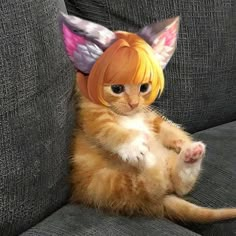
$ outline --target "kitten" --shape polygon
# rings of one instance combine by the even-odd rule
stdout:
[[[144,104],[145,100],[152,89],[151,84],[145,83],[136,85],[118,85],[104,86],[104,98],[111,106],[96,105],[82,95],[79,100],[79,107],[77,116],[78,124],[74,139],[73,150],[71,180],[73,188],[72,201],[107,210],[116,213],[128,215],[143,215],[197,222],[209,222],[236,217],[236,209],[220,209],[216,210],[197,206],[180,198],[190,192],[198,178],[206,147],[202,142],[194,141],[191,136],[175,125],[167,121],[160,115]]]
[[[173,124],[167,121],[159,114],[148,107],[161,93],[164,88],[164,77],[163,70],[175,51],[179,29],[179,17],[172,18],[143,27],[136,33],[120,31],[112,31],[101,25],[73,16],[61,14],[60,27],[66,51],[77,70],[77,85],[81,95],[77,117],[77,126],[73,146],[71,181],[73,186],[72,201],[126,215],[143,215],[197,222],[209,222],[236,217],[236,209],[221,209],[217,210],[199,207],[180,198],[190,192],[197,180],[205,153],[205,146],[202,142],[194,141],[191,136]]]

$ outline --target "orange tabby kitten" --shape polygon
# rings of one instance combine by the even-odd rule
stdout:
[[[75,135],[73,150],[71,179],[73,186],[72,201],[118,213],[130,215],[137,214],[160,217],[165,217],[187,221],[205,222],[236,217],[236,209],[222,209],[216,210],[200,207],[190,203],[180,198],[192,189],[198,177],[205,152],[205,145],[201,142],[193,141],[189,135],[175,125],[163,119],[162,116],[148,108],[147,104],[151,104],[164,89],[164,79],[163,70],[174,53],[179,29],[179,16],[146,26],[134,33],[119,31],[113,32],[102,26],[77,17],[62,14],[60,23],[66,51],[77,70],[77,85],[80,89],[81,95],[77,119],[78,126]]]
[[[236,217],[236,209],[220,209],[216,210],[197,206],[180,198],[191,191],[199,175],[205,152],[205,145],[201,142],[194,141],[188,134],[175,125],[167,121],[144,104],[148,94],[152,88],[150,83],[135,85],[118,85],[104,86],[104,99],[110,103],[110,107],[94,104],[84,97],[80,96],[78,115],[77,113],[78,126],[74,137],[71,180],[73,185],[72,201],[118,213],[130,215],[138,214],[159,217],[166,217],[185,221],[206,222]]]

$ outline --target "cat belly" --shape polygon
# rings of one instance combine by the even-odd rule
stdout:
[[[154,166],[165,166],[166,162],[167,159],[170,154],[170,150],[169,150],[166,148],[159,142],[158,137],[150,135],[148,144],[150,151],[150,155],[147,155],[145,159],[145,161],[146,167],[150,168]]]

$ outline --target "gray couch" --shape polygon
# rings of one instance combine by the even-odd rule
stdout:
[[[173,223],[167,220],[152,219],[145,217],[128,217],[108,215],[96,210],[68,203],[70,188],[68,179],[69,167],[69,145],[74,125],[73,98],[74,70],[64,51],[59,32],[57,18],[59,9],[66,11],[64,2],[59,0],[21,0],[1,0],[0,5],[0,235],[44,236],[107,235],[182,235],[236,235],[236,220],[204,225],[194,224]],[[180,1],[174,0],[140,0],[134,1],[118,0],[71,0],[65,2],[69,13],[100,23],[114,30],[119,29],[135,31],[140,27],[155,20],[177,15],[181,15],[181,27],[177,51],[165,70],[166,86],[164,94],[156,103],[159,109],[172,120],[181,124],[198,139],[203,140],[207,145],[207,155],[204,161],[203,173],[194,191],[186,198],[201,205],[211,207],[236,207],[236,53],[235,41],[236,33],[235,0]]]

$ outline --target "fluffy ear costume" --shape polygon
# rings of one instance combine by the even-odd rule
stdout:
[[[66,51],[78,71],[77,76],[78,84],[82,94],[91,100],[92,102],[105,105],[109,105],[104,101],[102,89],[105,84],[125,84],[151,82],[153,90],[149,100],[149,104],[153,102],[158,94],[162,92],[164,85],[164,79],[162,70],[167,64],[176,49],[176,44],[179,27],[179,17],[168,19],[161,22],[157,22],[143,28],[135,34],[121,31],[113,32],[106,28],[98,24],[73,16],[71,16],[61,13],[60,20],[60,26]]]
[[[74,16],[70,16],[63,13],[61,13],[60,21],[61,29],[63,36],[65,46],[67,53],[77,69],[84,73],[89,73],[93,65],[106,48],[108,48],[115,39],[116,38],[115,33],[104,27],[100,25],[79,18]]]
[[[138,32],[138,35],[143,38],[146,42],[150,44],[153,49],[155,55],[159,61],[161,65],[162,68],[164,69],[167,64],[172,56],[176,48],[177,44],[177,37],[179,29],[179,17],[175,17],[177,18],[172,18],[165,20],[161,22],[157,22],[145,27]]]

